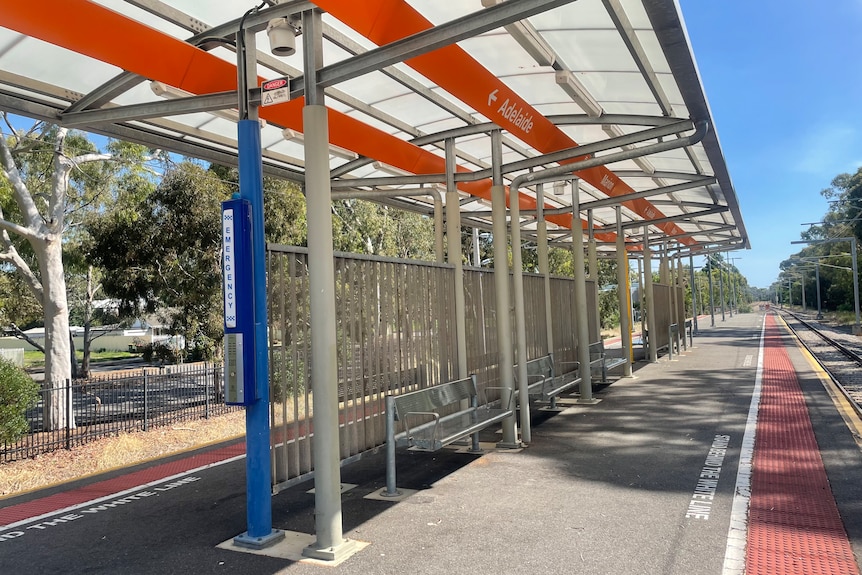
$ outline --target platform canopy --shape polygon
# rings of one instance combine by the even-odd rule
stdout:
[[[227,165],[236,165],[237,76],[236,33],[239,27],[256,31],[259,81],[287,77],[291,101],[278,103],[288,90],[253,90],[251,101],[261,101],[264,172],[302,183],[303,179],[303,47],[299,37],[293,54],[283,34],[277,42],[283,55],[272,55],[267,24],[278,33],[302,34],[300,13],[316,7],[323,11],[323,63],[316,72],[330,110],[331,174],[334,181],[352,179],[352,188],[387,204],[431,214],[435,200],[416,188],[445,185],[445,141],[454,141],[464,226],[491,229],[492,132],[502,130],[502,174],[506,184],[518,177],[522,226],[528,237],[535,229],[536,181],[545,169],[571,163],[579,184],[583,220],[590,210],[594,226],[610,228],[599,249],[611,251],[618,203],[622,202],[623,231],[635,243],[649,221],[652,237],[673,238],[675,246],[692,253],[747,248],[750,243],[676,0],[370,0],[270,1],[255,8],[253,1],[143,0],[62,0],[27,2],[6,0],[0,10],[0,109]],[[571,195],[564,185],[547,182],[543,191],[552,241],[571,242]]]

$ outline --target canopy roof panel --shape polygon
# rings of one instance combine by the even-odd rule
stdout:
[[[427,213],[434,210],[431,196],[398,197],[392,189],[419,183],[405,175],[426,175],[425,186],[438,185],[445,170],[444,140],[455,139],[464,225],[490,228],[488,205],[469,199],[489,199],[493,131],[502,130],[504,182],[516,184],[528,235],[539,179],[580,177],[580,204],[613,198],[592,207],[597,226],[615,227],[614,203],[622,202],[625,235],[638,236],[644,225],[692,250],[749,248],[748,238],[678,7],[674,0],[534,0],[517,2],[412,0],[317,0],[324,14],[322,77],[330,113],[332,179],[353,179],[356,189],[381,191],[379,201]],[[221,163],[236,164],[237,86],[235,36],[245,13],[245,28],[256,31],[259,79],[290,76],[293,102],[261,108],[264,170],[302,183],[304,168],[302,123],[303,45],[299,35],[295,55],[272,57],[265,27],[269,20],[316,8],[308,1],[265,2],[256,13],[252,2],[235,0],[206,3],[190,0],[59,0],[37,3],[7,2],[0,14],[0,109]],[[550,179],[545,186],[545,208],[562,238],[571,224],[570,194],[554,195]],[[379,56],[383,62],[366,69],[363,58]],[[367,178],[392,177],[385,187]]]

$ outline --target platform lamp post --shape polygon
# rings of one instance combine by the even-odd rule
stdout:
[[[718,270],[719,278],[719,295],[721,307],[722,322],[726,321],[725,296],[724,290],[723,273],[723,269],[724,267],[722,262],[719,262]]]
[[[697,287],[694,262],[694,257],[690,253],[689,257],[689,261],[691,289],[692,302],[693,324],[693,329],[695,334],[699,334],[698,323],[698,296],[699,296]]]
[[[820,264],[819,259],[815,263],[816,292],[817,304],[817,314],[816,319],[823,319],[821,304],[820,277]]]
[[[788,276],[788,287],[790,294],[790,300],[792,305],[792,284],[795,279],[799,280],[801,287],[801,292],[800,296],[802,312],[806,312],[806,306],[804,288],[804,276],[801,271],[796,270],[791,272],[787,272]]]
[[[791,242],[791,244],[815,244],[832,243],[840,241],[849,241],[851,245],[852,276],[854,289],[854,297],[855,323],[853,327],[853,334],[858,336],[862,334],[862,325],[860,325],[859,281],[858,277],[856,239],[853,235],[852,237],[835,238],[820,240],[804,240]]]
[[[788,285],[788,295],[787,304],[788,308],[792,308],[792,280],[789,276],[787,281]]]
[[[730,265],[724,263],[724,266],[727,267],[727,306],[730,311],[730,317],[733,317],[734,291],[733,271]],[[726,262],[730,261],[730,252],[725,252],[724,257],[724,261]]]
[[[715,315],[714,298],[713,273],[712,275],[713,269],[712,260],[711,256],[706,256],[707,258],[708,275],[709,299],[710,311],[711,323],[711,327],[715,327]]]

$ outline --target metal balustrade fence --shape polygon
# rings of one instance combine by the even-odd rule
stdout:
[[[86,380],[75,380],[53,390],[42,390],[37,404],[25,412],[30,432],[17,442],[0,444],[0,460],[11,461],[26,458],[61,449],[67,449],[126,431],[146,431],[152,427],[218,415],[237,409],[223,404],[222,366],[215,364],[190,364],[161,368],[147,368],[130,372],[98,374]],[[51,401],[64,402],[73,408],[65,412],[70,419],[61,422],[57,429],[46,429],[46,410]]]
[[[336,341],[337,382],[327,382],[338,387],[340,432],[340,457],[343,465],[385,444],[385,396],[444,383],[458,377],[454,299],[454,269],[452,265],[338,253],[335,258]],[[308,268],[309,264],[306,249],[272,245],[268,246],[268,291],[271,385],[272,486],[275,493],[313,475],[312,440],[314,422],[310,340],[311,330]],[[485,387],[499,385],[497,310],[493,269],[467,268],[464,272],[466,343],[468,372],[476,374],[480,395],[493,402],[497,397],[485,395]],[[577,361],[577,343],[571,278],[551,279],[556,362]],[[525,273],[524,282],[528,360],[548,354],[543,276]],[[591,326],[597,323],[597,306],[591,301]],[[512,313],[512,301],[504,313]]]
[[[442,383],[454,377],[456,360],[453,267],[448,265],[338,253],[335,258],[336,338],[337,381],[330,383],[339,387],[340,457],[344,464],[385,443],[385,397],[387,393],[408,391]],[[306,478],[312,473],[313,393],[310,370],[310,334],[314,327],[310,322],[308,284],[308,257],[305,249],[282,246],[269,246],[268,265],[268,283],[272,404],[271,408],[273,455],[272,480],[275,492]]]
[[[341,459],[344,464],[385,443],[385,394],[408,391],[442,383],[458,377],[453,265],[346,254],[335,255],[336,355],[339,408]],[[4,446],[3,459],[12,460],[59,448],[67,448],[122,431],[226,412],[234,408],[223,406],[221,366],[177,366],[170,372],[107,376],[70,384],[58,392],[73,405],[74,425],[60,424],[61,430],[41,431],[44,400],[27,414],[33,432],[17,444]],[[302,248],[269,245],[268,250],[269,345],[273,458],[272,481],[275,492],[312,475],[313,391],[311,387],[310,312],[307,251]],[[466,268],[464,274],[466,340],[468,373],[476,373],[480,392],[486,399],[485,387],[499,385],[497,306],[493,269]],[[573,366],[562,363],[577,361],[577,335],[572,278],[550,278],[556,373],[569,372]],[[524,291],[528,360],[540,357],[548,352],[543,275],[524,274]],[[587,288],[590,329],[598,323],[595,290]],[[512,299],[504,313],[514,313]]]

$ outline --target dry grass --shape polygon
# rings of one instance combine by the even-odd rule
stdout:
[[[245,411],[237,411],[222,416],[179,423],[154,429],[148,432],[121,433],[117,436],[95,441],[68,451],[62,450],[25,460],[0,464],[0,498],[11,496],[113,469],[142,462],[200,446],[241,436],[245,431]]]

